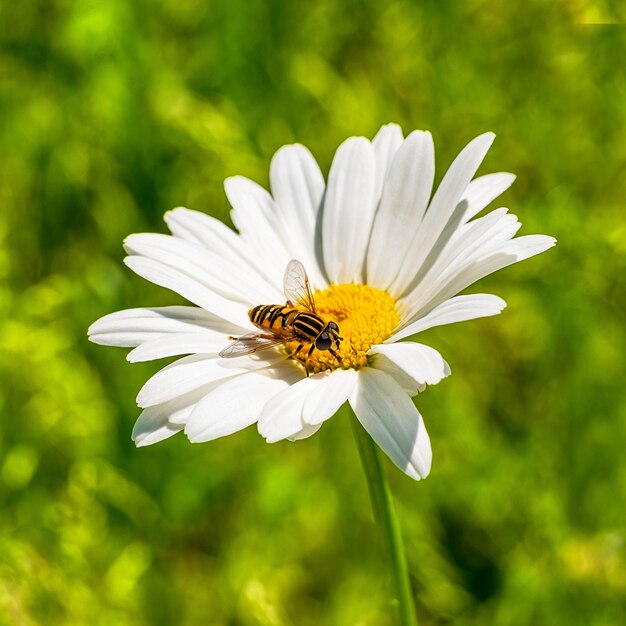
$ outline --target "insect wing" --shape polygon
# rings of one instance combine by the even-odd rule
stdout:
[[[284,277],[284,292],[288,302],[306,307],[309,312],[316,313],[316,309],[311,290],[309,280],[304,267],[300,261],[293,259],[288,263]]]
[[[253,332],[238,338],[225,347],[218,355],[223,358],[230,358],[243,356],[251,354],[277,346],[283,345],[293,339],[288,335],[281,335],[269,336],[263,333]]]

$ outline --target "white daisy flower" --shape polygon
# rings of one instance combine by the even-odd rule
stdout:
[[[237,176],[224,182],[237,233],[216,219],[182,207],[166,213],[165,220],[172,234],[133,234],[125,240],[126,264],[143,278],[180,294],[195,305],[131,309],[107,315],[90,326],[89,337],[94,343],[134,348],[127,357],[132,363],[186,354],[149,378],[136,399],[142,410],[132,433],[137,446],[150,445],[183,430],[192,442],[204,442],[230,434],[258,422],[258,430],[268,442],[309,437],[347,401],[365,429],[398,467],[414,479],[426,477],[431,467],[431,447],[424,423],[411,397],[450,374],[448,365],[434,348],[406,339],[431,327],[494,315],[506,307],[503,299],[489,294],[456,295],[477,280],[506,266],[540,253],[555,245],[552,236],[534,235],[513,238],[521,224],[503,208],[475,217],[515,181],[511,173],[496,173],[473,178],[495,136],[488,132],[474,139],[458,155],[433,194],[434,146],[429,132],[414,131],[404,139],[399,125],[384,125],[372,140],[352,136],[337,149],[326,184],[313,155],[302,145],[283,146],[273,157],[270,168],[271,193],[249,179]],[[291,259],[298,259],[308,274],[318,318],[336,323],[341,340],[333,351],[308,347],[294,354],[298,341],[230,358],[219,357],[234,337],[248,336],[235,345],[271,342],[274,331],[252,340],[249,334],[262,332],[251,322],[250,309],[262,304],[286,306],[283,278]]]

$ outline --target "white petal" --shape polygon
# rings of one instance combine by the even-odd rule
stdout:
[[[252,248],[267,272],[272,272],[272,284],[282,285],[282,281],[285,269],[289,261],[292,257],[284,244],[288,234],[282,231],[282,225],[277,222],[277,208],[270,194],[258,184],[242,176],[234,176],[226,179],[224,183],[225,192],[232,207],[231,218],[246,244]]]
[[[511,186],[517,177],[514,174],[502,172],[479,176],[470,182],[464,192],[456,208],[451,221],[461,224],[465,223],[481,211]]]
[[[143,410],[147,412],[155,411],[162,412],[168,415],[168,421],[172,424],[185,426],[198,403],[208,394],[225,382],[221,380],[218,380],[201,386],[166,402],[151,406]]]
[[[415,311],[411,312],[408,316],[419,315],[421,311],[426,311],[433,308],[482,278],[507,266],[541,253],[555,245],[556,241],[553,237],[541,235],[528,235],[499,244],[496,248],[489,251],[480,251],[452,275],[447,277],[438,286],[434,294]]]
[[[201,245],[206,249],[218,255],[225,257],[230,261],[243,261],[240,254],[243,244],[239,236],[221,221],[213,217],[198,211],[188,209],[184,207],[179,207],[165,213],[164,219],[173,235]]]
[[[246,269],[238,264],[227,263],[224,259],[210,252],[199,244],[168,235],[147,233],[145,234],[133,234],[126,238],[124,246],[128,253],[152,259],[174,269],[184,273],[206,286],[212,291],[226,298],[240,302],[250,306],[268,298],[268,294],[259,283],[259,278],[251,275]]]
[[[148,445],[168,436],[168,433],[174,434],[182,429],[192,412],[195,406],[218,382],[199,387],[199,388],[166,402],[148,407],[143,410],[134,427],[132,437],[137,446]]]
[[[148,361],[173,356],[189,354],[204,354],[216,356],[229,342],[225,335],[206,330],[201,333],[181,333],[166,335],[143,343],[128,354],[127,359],[130,363]]]
[[[474,261],[513,237],[521,225],[516,216],[507,214],[507,209],[503,208],[494,211],[461,227],[450,239],[443,250],[438,251],[438,259],[427,259],[415,279],[415,286],[405,297],[400,299],[398,305],[403,313],[402,326],[411,323],[425,312],[424,304],[429,301],[433,294],[452,276],[466,267],[470,266]]]
[[[425,390],[427,386],[425,383],[419,383],[406,372],[383,354],[372,354],[370,361],[370,366],[376,369],[384,372],[393,378],[408,395],[412,397]]]
[[[381,354],[385,356],[403,370],[412,378],[420,384],[435,385],[450,374],[450,368],[438,351],[428,346],[413,342],[404,342],[400,343],[373,345],[368,354]]]
[[[136,421],[132,433],[132,439],[138,448],[156,443],[172,436],[183,429],[182,425],[173,424],[169,422],[167,414],[161,411],[146,409],[140,415]]]
[[[554,246],[557,240],[552,237],[543,235],[526,235],[506,242],[466,267],[456,275],[454,279],[446,287],[446,291],[452,290],[456,293],[484,277],[503,268],[541,253]]]
[[[436,281],[439,281],[439,275],[453,271],[475,256],[478,251],[496,247],[497,245],[514,237],[521,225],[516,215],[508,214],[508,208],[499,208],[482,217],[473,220],[456,231],[442,250],[438,258],[432,263],[428,276],[434,276]]]
[[[314,425],[305,424],[301,430],[295,434],[287,438],[288,440],[293,442],[311,437],[313,435],[318,432],[322,425],[322,423]]]
[[[301,380],[272,398],[265,406],[259,419],[259,432],[270,443],[287,438],[294,441],[308,437],[316,432],[322,423],[334,415],[351,394],[356,382],[356,372],[352,370],[336,370],[331,373],[319,373]]]
[[[185,428],[185,433],[192,442],[203,442],[226,436],[245,428],[256,422],[265,403],[273,396],[289,385],[288,379],[275,377],[264,372],[244,373],[221,383],[197,404]],[[293,371],[289,371],[289,376],[293,381]]]
[[[271,398],[262,409],[258,424],[259,433],[270,443],[290,437],[301,431],[305,425],[302,420],[302,412],[305,401],[312,394],[318,393],[323,388],[326,376],[323,372],[302,379]]]
[[[337,150],[330,170],[328,186],[323,209],[323,253],[326,272],[330,281],[338,284],[353,282],[362,283],[365,255],[377,202],[375,195],[376,162],[373,147],[369,141],[361,137],[352,137],[345,141]]]
[[[213,331],[227,335],[236,335],[247,330],[226,321],[198,307],[184,306],[170,306],[164,307],[127,309],[104,316],[92,324],[88,330],[89,339],[96,344],[126,347],[136,347],[145,342],[154,340],[170,334],[203,332],[205,330]]]
[[[308,149],[300,144],[281,147],[273,157],[270,168],[271,189],[277,212],[277,219],[282,224],[282,233],[288,233],[285,245],[291,257],[299,259],[304,265],[314,286],[318,288],[327,285],[320,269],[321,251],[321,237],[318,231],[318,215],[325,189],[324,179],[317,163]]]
[[[228,378],[245,372],[268,367],[277,362],[285,360],[285,355],[264,353],[262,358],[241,357],[230,359],[224,359],[201,355],[193,355],[181,358],[158,372],[145,383],[137,397],[137,404],[143,408],[166,402],[209,383]]]
[[[136,399],[137,405],[143,408],[168,402],[195,390],[205,385],[225,377],[233,376],[245,372],[243,368],[237,370],[232,369],[225,370],[218,365],[220,359],[203,355],[191,355],[180,359],[160,370],[144,384]]]
[[[380,204],[374,222],[367,257],[367,283],[382,289],[387,289],[402,265],[415,232],[421,221],[429,201],[434,177],[434,146],[430,132],[414,131],[405,140],[396,153],[384,184]]]
[[[499,314],[506,306],[506,302],[497,296],[488,294],[474,294],[454,297],[444,302],[390,337],[385,343],[391,343],[433,327]]]
[[[437,241],[432,246],[428,255],[411,283],[407,289],[410,290],[421,281],[423,277],[439,259],[445,250],[450,248],[453,242],[458,240],[459,234],[463,232],[467,233],[466,239],[470,239],[471,235],[464,225],[494,199],[510,186],[515,179],[514,175],[506,173],[494,173],[477,178],[470,182]],[[481,219],[486,219],[490,216],[494,216],[499,211],[506,211],[506,209],[498,209]],[[482,220],[475,220],[473,225]],[[509,236],[513,237],[514,233]]]
[[[314,426],[318,425],[333,416],[350,396],[356,383],[357,377],[357,372],[351,369],[347,370],[337,369],[323,379],[323,383],[319,387],[315,394],[308,395],[303,405],[302,418],[304,423]]]
[[[169,401],[149,407],[143,410],[134,427],[132,437],[137,446],[149,445],[182,430],[197,403],[219,383],[212,383],[200,387]]]
[[[243,269],[259,287],[263,289],[271,301],[277,301],[282,295],[280,282],[273,282],[272,274],[265,271],[264,265],[253,249],[234,231],[219,220],[203,213],[181,207],[165,213],[165,220],[172,233],[178,237],[199,244],[220,259],[223,275],[230,275],[224,268],[234,267]]]
[[[392,286],[393,293],[400,295],[406,290],[440,236],[462,196],[468,184],[473,177],[495,137],[494,133],[485,133],[471,141],[456,158],[448,170],[434,195],[432,200],[410,247],[401,269]]]
[[[375,197],[380,198],[382,191],[384,181],[393,158],[397,150],[403,142],[403,134],[400,126],[391,122],[381,127],[372,141],[376,159],[376,174]]]
[[[411,477],[418,480],[427,476],[430,470],[432,455],[429,438],[421,416],[409,397],[393,379],[383,372],[369,367],[360,370],[357,384],[349,401],[358,419],[373,439],[399,468]]]
[[[125,264],[136,273],[151,282],[176,292],[185,298],[217,316],[241,328],[249,330],[250,326],[246,305],[229,300],[215,293],[194,278],[180,271],[148,258],[137,256],[131,256],[124,259]]]

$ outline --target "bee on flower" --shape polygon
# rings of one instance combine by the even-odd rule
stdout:
[[[521,223],[503,207],[476,217],[514,182],[513,174],[497,173],[474,177],[495,136],[488,132],[474,139],[458,155],[434,192],[434,147],[430,132],[414,131],[404,138],[399,125],[384,125],[372,140],[351,136],[337,149],[326,184],[313,155],[302,145],[288,145],[277,151],[270,165],[271,193],[240,175],[225,180],[235,231],[208,215],[180,207],[164,216],[172,235],[134,233],[125,240],[126,264],[141,277],[184,296],[193,305],[131,309],[104,316],[89,328],[89,338],[96,343],[133,348],[127,358],[132,362],[182,356],[147,380],[136,399],[142,410],[132,434],[137,446],[154,444],[183,430],[192,442],[210,441],[255,424],[268,442],[303,439],[315,433],[347,401],[364,428],[396,465],[415,480],[429,475],[432,452],[423,420],[411,398],[450,374],[448,364],[434,348],[409,339],[431,327],[499,314],[506,303],[491,294],[456,295],[486,275],[549,249],[556,241],[545,234],[515,237]]]
[[[251,309],[248,313],[250,320],[261,332],[253,332],[236,339],[219,353],[219,357],[228,358],[250,354],[281,345],[292,343],[298,345],[290,355],[295,360],[304,347],[308,348],[304,362],[305,371],[309,376],[309,361],[314,350],[330,352],[338,364],[344,362],[337,351],[343,338],[339,336],[339,329],[335,321],[327,322],[318,315],[306,271],[301,263],[295,259],[290,261],[285,272],[284,285],[286,300],[286,305],[259,305]]]

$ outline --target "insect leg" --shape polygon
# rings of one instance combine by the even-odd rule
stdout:
[[[342,362],[342,360],[337,353],[333,349],[329,349],[329,351],[334,358],[341,364]]]
[[[258,338],[265,339],[273,339],[275,336],[271,334],[265,333],[258,333]],[[227,339],[232,341],[236,341],[241,338],[238,337],[228,336]]]
[[[290,358],[295,358],[297,356],[304,346],[304,344],[299,344],[296,350],[290,355],[292,357]]]
[[[312,353],[315,348],[315,344],[313,343],[307,354],[305,361],[305,368],[307,376],[307,378],[310,374],[310,372],[308,366],[308,361]]]

